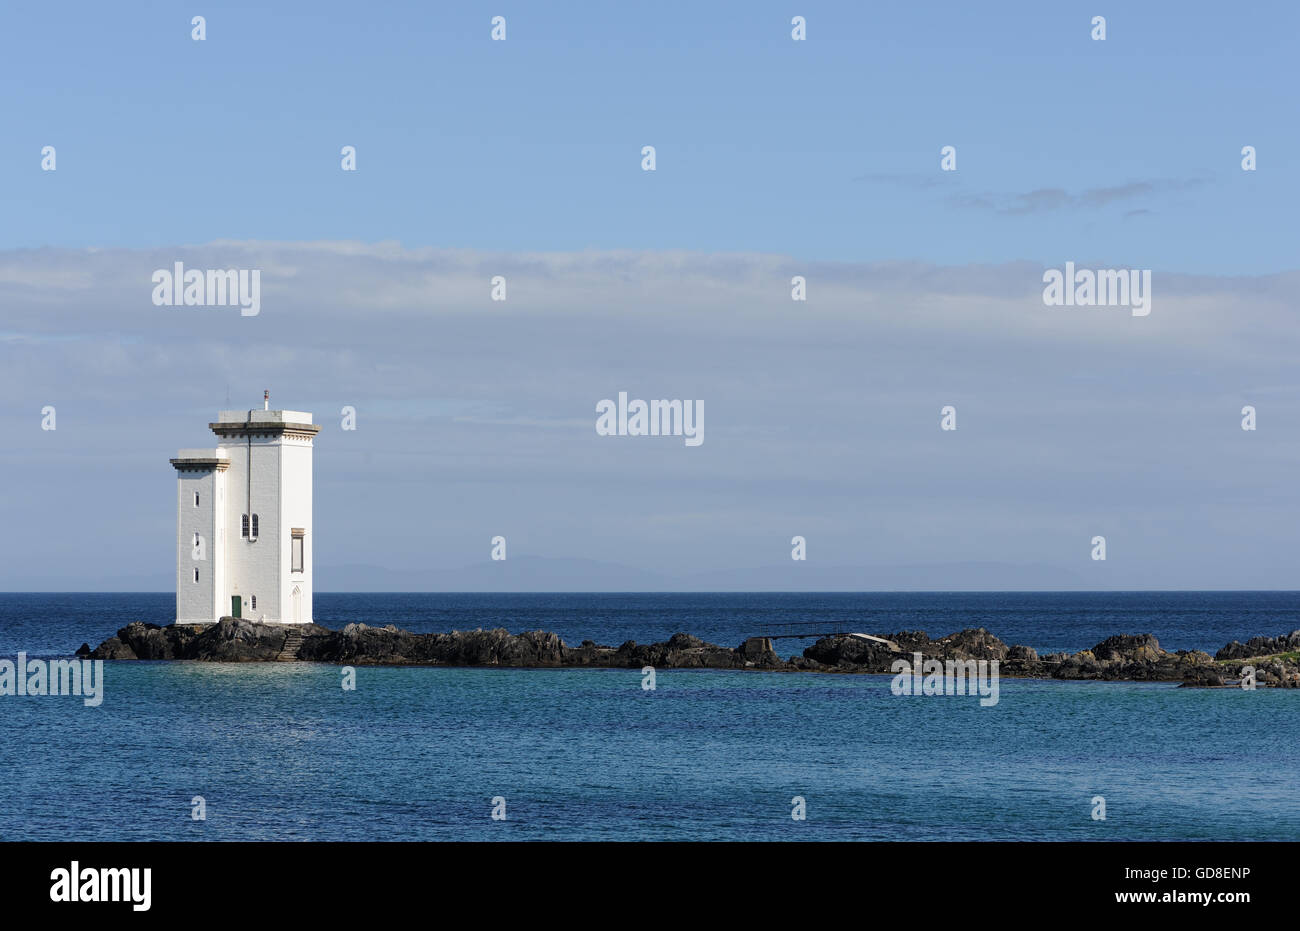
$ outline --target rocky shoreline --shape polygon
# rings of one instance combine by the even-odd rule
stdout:
[[[765,638],[752,638],[735,648],[716,645],[682,632],[663,642],[643,645],[630,640],[615,648],[586,641],[570,647],[554,633],[532,630],[513,635],[503,628],[418,635],[391,625],[380,628],[354,622],[337,631],[314,624],[289,627],[226,617],[216,624],[159,626],[140,622],[129,624],[92,650],[86,643],[75,654],[88,659],[236,662],[302,661],[350,665],[489,666],[523,668],[604,667],[613,668],[695,668],[890,674],[892,662],[916,653],[939,661],[997,660],[1003,677],[1081,680],[1178,682],[1187,687],[1238,687],[1246,666],[1253,666],[1258,687],[1300,688],[1300,629],[1274,638],[1255,637],[1243,644],[1233,640],[1213,656],[1201,651],[1166,652],[1152,634],[1112,636],[1086,651],[1040,655],[1031,647],[1007,644],[983,628],[966,629],[935,640],[922,631],[901,631],[885,637],[891,644],[844,635],[823,637],[799,655],[783,661]]]

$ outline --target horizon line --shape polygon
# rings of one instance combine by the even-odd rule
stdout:
[[[689,590],[534,590],[522,591],[478,590],[378,590],[364,589],[338,590],[319,590],[315,594],[355,594],[378,595],[407,594],[447,595],[567,595],[580,594],[603,595],[636,595],[753,594],[757,595],[794,594],[1009,594],[1184,594],[1208,593],[1225,594],[1285,593],[1300,594],[1300,589],[1264,589],[1206,588],[1202,589],[909,589],[819,589],[793,590],[729,589]],[[0,589],[0,595],[165,595],[174,597],[174,590],[18,590]]]

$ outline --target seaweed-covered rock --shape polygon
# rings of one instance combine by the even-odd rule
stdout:
[[[1261,637],[1251,638],[1244,644],[1234,640],[1218,651],[1214,658],[1218,660],[1227,660],[1266,656],[1283,653],[1300,652],[1300,629],[1273,638]]]

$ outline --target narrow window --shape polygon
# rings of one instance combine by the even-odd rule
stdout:
[[[291,572],[303,572],[304,550],[304,531],[295,529],[292,533],[291,544]]]
[[[195,492],[193,497],[194,501],[194,507],[200,507],[200,496],[198,492]]]
[[[249,515],[247,514],[242,515],[241,528],[241,538],[249,538]]]
[[[196,567],[193,571],[193,580],[195,583],[199,582],[199,569]]]
[[[257,600],[255,594],[250,597],[250,609],[256,610],[257,604]]]
[[[258,536],[259,523],[257,514],[252,514],[252,522],[251,539],[256,540]]]

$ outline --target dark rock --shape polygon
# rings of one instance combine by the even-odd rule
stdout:
[[[215,625],[211,625],[187,642],[175,644],[173,648],[182,654],[178,658],[229,662],[262,661],[272,660],[279,654],[285,642],[287,631],[283,626],[263,624],[243,619],[224,617]]]
[[[1237,641],[1233,641],[1218,651],[1214,659],[1223,660],[1241,659],[1300,651],[1300,629],[1274,638],[1260,637],[1251,638],[1244,645]]]
[[[843,635],[822,638],[799,655],[782,661],[767,638],[751,638],[732,650],[682,632],[664,642],[644,645],[630,640],[613,649],[585,639],[579,647],[568,647],[556,634],[544,631],[509,632],[503,628],[418,635],[390,625],[380,628],[352,622],[339,631],[312,624],[293,627],[301,639],[296,659],[340,664],[477,666],[756,669],[888,674],[894,661],[917,654],[943,661],[997,660],[1005,676],[1181,682],[1189,686],[1231,685],[1248,665],[1255,665],[1257,686],[1300,688],[1299,630],[1276,638],[1259,637],[1226,646],[1215,660],[1202,651],[1165,652],[1151,634],[1115,636],[1074,655],[1057,653],[1039,657],[1034,649],[1021,645],[1009,646],[983,628],[967,629],[933,641],[923,631],[904,631],[887,636],[900,650],[878,641]],[[193,660],[227,662],[273,661],[279,657],[290,635],[288,626],[224,617],[217,624],[160,626],[138,622],[129,624],[92,650],[84,643],[76,655],[93,659]]]
[[[891,663],[899,656],[884,644],[846,635],[837,635],[823,638],[804,650],[803,657],[827,666],[861,667],[862,671],[887,672]],[[906,638],[907,647],[920,646],[914,638]],[[896,634],[888,638],[903,645],[899,638],[905,635]]]
[[[89,654],[89,658],[103,660],[134,660],[138,658],[134,651],[120,637],[114,636],[104,641]]]
[[[699,638],[685,633],[678,633],[671,636],[666,646],[671,650],[683,650],[701,648],[706,646],[705,642]]]
[[[1036,650],[1030,647],[1021,645],[1014,645],[1008,648],[1006,659],[1010,661],[1028,664],[1033,663],[1038,663],[1039,658]]]
[[[1221,670],[1215,667],[1197,666],[1185,671],[1181,687],[1222,687],[1226,684]]]
[[[936,655],[944,659],[974,660],[1005,660],[1008,654],[1008,645],[982,627],[962,630],[932,643],[931,648]]]
[[[1036,678],[1051,675],[1051,666],[1039,659],[1037,651],[1030,647],[1022,645],[1008,646],[1006,658],[1000,663],[1000,673],[1007,676]]]
[[[1090,651],[1082,651],[1069,656],[1055,668],[1052,674],[1054,678],[1069,679],[1096,679],[1101,678],[1101,665],[1094,654]]]
[[[1140,635],[1118,635],[1110,637],[1098,644],[1090,651],[1098,661],[1120,660],[1128,662],[1143,661],[1153,661],[1159,658],[1163,652],[1160,647],[1157,638],[1150,634]]]
[[[1004,660],[1008,655],[1008,645],[982,628],[961,630],[935,641],[921,631],[905,631],[887,635],[872,635],[891,641],[900,648],[896,652],[886,644],[849,635],[823,637],[804,651],[804,658],[822,665],[852,672],[889,673],[895,661],[901,658],[910,661],[914,653],[943,661],[952,660]]]

